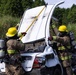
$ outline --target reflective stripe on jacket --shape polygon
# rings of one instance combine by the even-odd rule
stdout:
[[[7,53],[10,54],[15,54],[16,51],[14,50],[7,50]]]
[[[70,38],[67,36],[62,37],[56,36],[53,37],[53,38],[56,42],[57,40],[57,46],[59,51],[60,59],[62,60],[66,60],[71,59],[71,54],[69,53],[70,47],[71,49],[70,44]]]
[[[61,46],[57,48],[59,49],[57,50],[65,50],[67,49],[63,46]],[[65,46],[69,49],[70,49],[70,46]]]
[[[15,39],[11,39],[7,41],[7,50],[8,54],[12,54],[17,53],[21,50],[24,50],[25,47],[23,43],[22,42]]]
[[[71,55],[63,57],[61,57],[61,60],[66,60],[71,59]]]

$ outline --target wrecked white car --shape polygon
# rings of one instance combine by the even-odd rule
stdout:
[[[50,24],[51,22],[52,17],[53,19],[53,13],[55,8],[59,5],[63,3],[64,2],[60,2],[54,5],[48,5],[40,6],[30,9],[29,9],[25,11],[20,23],[20,25],[18,29],[18,33],[21,33],[26,32],[26,35],[24,36],[22,36],[21,40],[25,45],[25,52],[21,54],[22,60],[22,66],[24,69],[26,73],[26,74],[30,74],[30,75],[32,74],[37,75],[41,74],[42,75],[54,75],[58,74],[59,75],[63,75],[63,70],[56,51],[57,50],[53,49],[51,41],[48,40],[48,37],[50,37],[50,28],[52,24]],[[39,72],[35,72],[35,70],[37,71]],[[47,67],[47,69],[44,68]]]

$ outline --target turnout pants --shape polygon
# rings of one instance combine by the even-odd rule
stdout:
[[[23,75],[24,73],[24,72],[21,66],[16,65],[14,66],[15,65],[6,64],[6,75]]]
[[[65,70],[67,75],[73,75],[73,72],[71,66],[71,60],[70,53],[69,53],[65,51],[61,51],[63,52],[59,52],[60,58],[62,65],[63,66]]]

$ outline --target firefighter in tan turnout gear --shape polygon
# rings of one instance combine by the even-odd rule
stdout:
[[[18,39],[17,33],[17,29],[14,27],[10,27],[12,28],[9,28],[6,34],[7,40],[6,44],[7,46],[7,51],[8,59],[7,57],[8,62],[6,64],[6,74],[9,75],[23,75],[24,72],[21,66],[21,61],[19,60],[20,58],[20,51],[23,50],[24,50],[24,44],[20,41],[16,40]]]
[[[58,36],[54,36],[53,35],[52,40],[57,41],[58,53],[60,59],[63,67],[67,75],[73,75],[72,69],[71,66],[71,55],[69,49],[70,51],[70,39],[68,35],[68,31],[66,26],[65,25],[61,25],[58,29]],[[51,38],[50,37],[50,39],[51,39]]]

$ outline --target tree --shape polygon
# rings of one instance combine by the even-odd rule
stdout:
[[[76,23],[76,5],[73,5],[69,11],[68,16],[68,21],[71,23]]]
[[[64,9],[63,13],[64,12],[63,14],[62,23],[67,25],[68,23],[68,18],[67,17],[69,13],[69,8],[65,9]]]
[[[5,6],[4,14],[8,14],[12,16],[17,16],[17,17],[22,15],[23,14],[23,10],[21,2],[21,0],[6,0],[8,1]]]
[[[33,0],[21,0],[21,3],[24,11],[29,8],[32,8],[33,6]]]
[[[38,6],[45,5],[45,1],[43,0],[35,0],[34,3],[34,7]]]
[[[55,17],[58,19],[59,23],[60,26],[62,23],[63,13],[63,9],[62,9],[58,7],[54,10],[53,16],[54,14],[54,18]]]
[[[6,15],[6,14],[9,15],[18,17],[22,16],[23,12],[22,3],[21,5],[21,0],[1,0],[1,7],[0,8],[1,14]]]
[[[22,16],[23,12],[28,8],[33,8],[31,7],[39,6],[45,4],[44,0],[34,0],[36,1],[30,0],[0,0],[0,14],[3,15],[7,15],[5,14],[13,16],[18,17]]]
[[[6,3],[7,5],[7,0],[0,0],[0,15],[1,17],[4,13]]]

